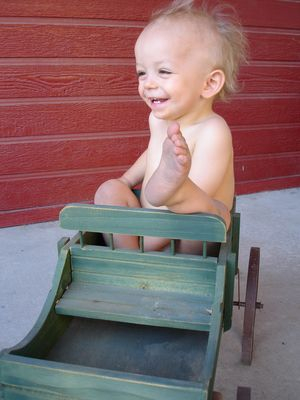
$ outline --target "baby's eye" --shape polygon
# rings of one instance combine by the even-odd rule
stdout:
[[[145,74],[145,72],[143,71],[137,71],[137,77],[139,78],[144,76]]]
[[[169,70],[165,69],[160,69],[159,72],[159,74],[164,75],[169,75],[173,73]]]

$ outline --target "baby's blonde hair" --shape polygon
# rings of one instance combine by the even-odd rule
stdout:
[[[215,36],[219,44],[219,59],[217,63],[214,67],[222,70],[225,75],[225,82],[223,88],[218,94],[218,98],[225,100],[227,96],[238,91],[237,77],[240,65],[246,62],[247,56],[248,43],[235,11],[230,5],[220,4],[210,8],[204,0],[200,6],[195,5],[193,0],[175,0],[170,5],[163,9],[154,12],[149,23],[151,24],[162,19],[186,19],[194,23],[199,26],[205,21],[207,26]]]

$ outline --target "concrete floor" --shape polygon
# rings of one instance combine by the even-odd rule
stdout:
[[[264,308],[256,312],[255,343],[254,361],[251,366],[245,366],[240,362],[243,315],[243,310],[234,309],[233,328],[222,336],[215,389],[223,393],[224,400],[234,400],[237,386],[250,386],[252,390],[252,400],[297,400],[300,396],[300,279],[300,259],[299,255],[300,233],[300,188],[240,196],[237,200],[237,211],[241,212],[240,260],[239,265],[241,272],[241,286],[244,293],[246,283],[249,253],[251,246],[261,247],[261,264],[258,299],[264,303]],[[45,223],[1,229],[0,234],[1,251],[0,258],[0,349],[11,346],[19,342],[32,327],[42,307],[50,287],[57,260],[56,243],[59,238],[74,234],[62,230],[56,222]]]

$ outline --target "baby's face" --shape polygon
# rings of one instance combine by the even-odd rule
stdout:
[[[135,47],[136,65],[139,82],[139,93],[141,97],[150,108],[153,114],[158,118],[171,121],[177,120],[182,124],[191,124],[199,120],[199,108],[203,100],[201,94],[207,77],[213,67],[207,47],[199,43],[199,35],[189,31],[187,26],[180,26],[168,23],[155,23],[146,28],[139,37]]]

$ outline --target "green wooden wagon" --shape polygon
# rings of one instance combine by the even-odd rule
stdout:
[[[61,227],[78,231],[72,239],[62,238],[58,243],[59,255],[52,287],[39,318],[31,331],[17,346],[3,351],[0,355],[0,398],[6,399],[75,400],[199,400],[220,398],[213,390],[221,333],[231,328],[234,285],[238,260],[240,215],[233,211],[231,228],[228,233],[221,218],[206,214],[175,214],[168,211],[74,204],[64,208],[60,215]],[[259,265],[259,248],[252,248],[250,257],[243,343],[243,361],[251,363]],[[170,251],[166,252],[145,252],[143,244],[144,236],[167,237],[171,239]],[[114,234],[125,234],[140,236],[140,247],[138,251],[114,248]],[[176,254],[176,240],[201,240],[203,247],[203,255]],[[220,249],[217,256],[208,255],[207,242],[220,243]],[[249,399],[249,390],[239,388],[239,399]],[[106,246],[102,240],[102,233],[109,233],[110,245]]]

